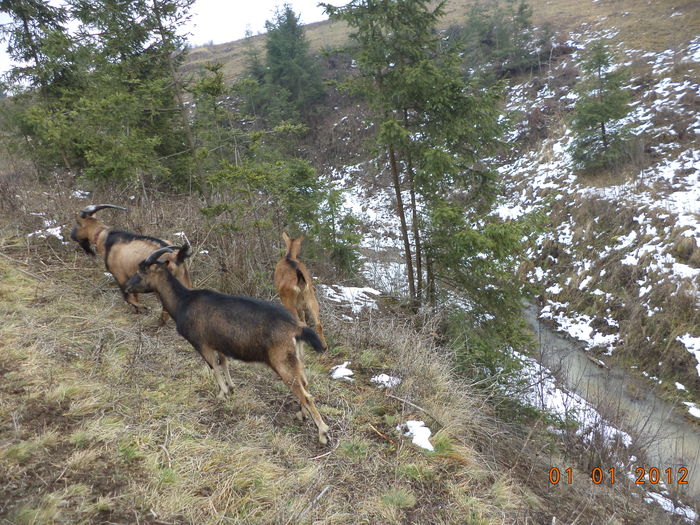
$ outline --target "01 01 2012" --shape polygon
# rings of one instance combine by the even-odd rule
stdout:
[[[650,484],[654,485],[660,483],[684,485],[688,485],[688,468],[682,467],[661,469],[656,467],[638,467],[630,471],[633,476],[635,484],[639,485]],[[616,480],[616,471],[615,467],[604,469],[600,467],[594,467],[590,473],[590,480],[595,484],[615,484]],[[557,467],[552,467],[549,471],[549,484],[556,485],[560,483],[572,484],[574,481],[574,473],[571,467],[561,470]]]

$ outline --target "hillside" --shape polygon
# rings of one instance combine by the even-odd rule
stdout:
[[[621,502],[628,506],[626,517],[662,523],[670,519],[660,508],[635,501],[632,487],[622,483],[590,489],[586,472],[573,468],[579,483],[550,485],[546,480],[551,464],[568,464],[546,432],[546,419],[536,419],[529,430],[496,419],[487,396],[453,374],[450,356],[436,346],[431,321],[418,333],[409,320],[383,306],[379,310],[350,308],[346,299],[322,300],[322,314],[332,347],[325,355],[307,355],[307,371],[317,406],[331,427],[331,445],[319,446],[311,423],[299,424],[290,393],[265,366],[234,364],[235,395],[222,402],[215,398],[216,388],[211,372],[172,326],[158,327],[156,303],[153,297],[144,298],[153,313],[137,315],[128,310],[109,275],[94,261],[55,239],[68,231],[60,227],[44,238],[30,232],[37,218],[29,215],[11,225],[3,220],[0,237],[0,306],[4,321],[0,330],[0,519],[4,523],[385,523],[458,523],[467,517],[472,523],[550,523],[553,515],[590,521],[612,516]],[[54,207],[57,200],[68,210],[79,209],[87,196],[65,188],[37,195],[36,188],[15,187],[18,204],[70,225],[70,212]],[[195,281],[201,284],[212,271],[205,249],[194,257]],[[418,421],[425,425],[422,441],[401,435]],[[127,226],[154,213],[135,206]],[[201,246],[200,232],[190,229],[190,241]],[[173,207],[181,212],[191,204],[182,200]],[[381,377],[392,385],[382,389]],[[174,237],[177,228],[164,233]]]
[[[232,366],[236,392],[220,401],[212,373],[172,324],[158,325],[159,304],[154,296],[142,297],[151,311],[134,315],[100,260],[89,258],[68,239],[78,210],[97,201],[128,205],[128,212],[102,211],[105,222],[123,229],[191,243],[195,252],[191,267],[196,286],[276,300],[271,273],[283,249],[281,240],[210,221],[201,211],[208,202],[202,196],[131,185],[88,184],[73,173],[57,171],[41,178],[30,163],[8,151],[0,157],[0,488],[0,524],[81,523],[221,524],[226,523],[698,523],[697,471],[691,469],[687,488],[678,479],[688,460],[683,450],[659,465],[644,452],[659,435],[586,397],[536,355],[547,343],[503,350],[521,366],[516,375],[480,380],[474,371],[461,368],[445,336],[443,311],[410,313],[401,302],[405,281],[394,200],[382,157],[373,157],[364,140],[369,134],[364,106],[334,90],[305,150],[321,177],[341,193],[344,208],[359,220],[361,271],[354,281],[341,282],[327,261],[307,261],[315,276],[329,350],[321,355],[307,349],[306,368],[316,405],[331,429],[329,446],[319,446],[313,423],[296,421],[297,402],[269,368],[238,362]],[[692,433],[700,421],[700,14],[696,1],[642,2],[634,0],[532,0],[535,24],[552,24],[557,54],[540,74],[511,79],[504,104],[514,124],[507,147],[496,160],[503,190],[494,214],[509,222],[536,212],[547,219],[543,231],[525,240],[528,256],[519,273],[537,290],[528,314],[546,330],[564,333],[568,350],[604,370],[635,378],[622,386],[636,403],[646,395],[669,400]],[[623,169],[582,176],[574,170],[568,148],[572,138],[570,119],[584,45],[601,37],[611,38],[621,64],[630,68],[633,110],[628,117],[635,139],[634,157]],[[184,70],[190,75],[207,62],[222,60],[227,81],[241,74],[245,43],[241,41],[193,49]],[[316,51],[344,43],[345,26],[321,22],[306,29]],[[446,26],[461,22],[472,1],[448,3]],[[656,469],[676,478],[640,484],[634,474],[637,468]],[[617,471],[616,480],[593,481],[596,467],[604,476]]]
[[[589,30],[598,31],[616,27],[617,37],[630,49],[643,49],[651,52],[672,49],[685,43],[697,33],[700,26],[700,13],[694,0],[640,2],[636,0],[586,0],[584,10],[580,1],[572,0],[533,0],[527,3],[533,8],[533,23],[539,26],[549,24],[557,34],[564,35],[572,31],[578,32],[585,28]],[[231,81],[242,73],[245,59],[245,39],[227,43],[197,47],[191,50],[183,70],[193,72],[207,63],[222,62],[226,79]],[[347,43],[348,28],[343,23],[327,21],[306,25],[306,35],[314,52],[336,48]],[[463,23],[471,7],[475,4],[475,0],[450,0],[446,5],[446,13],[443,30],[450,25]],[[261,51],[264,46],[264,34],[251,37],[251,44]],[[683,13],[681,17],[672,17],[673,13]]]

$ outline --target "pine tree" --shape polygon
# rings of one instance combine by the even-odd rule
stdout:
[[[461,40],[466,50],[463,55],[466,68],[477,72],[488,82],[537,68],[548,56],[551,49],[551,34],[548,27],[534,28],[532,24],[532,7],[524,0],[495,0],[489,4],[477,3],[471,9],[464,28],[452,28],[451,34]]]
[[[242,96],[242,107],[245,112],[259,119],[261,125],[275,125],[284,121],[308,121],[323,95],[323,86],[318,62],[310,54],[309,45],[299,18],[286,3],[282,9],[277,11],[273,20],[266,21],[265,54],[263,58],[249,35],[246,45],[246,68],[247,78],[239,83],[239,91]]]
[[[589,170],[612,167],[623,161],[627,154],[626,147],[629,137],[625,126],[621,120],[632,110],[629,104],[629,94],[623,87],[628,75],[623,68],[615,68],[613,63],[614,57],[605,41],[597,41],[590,47],[582,67],[586,76],[577,89],[579,97],[575,104],[572,125],[572,129],[576,135],[571,148],[572,157],[577,167],[583,170]]]
[[[182,183],[188,178],[195,156],[182,94],[182,87],[176,72],[184,55],[180,51],[184,41],[175,33],[185,19],[191,0],[70,0],[59,10],[40,0],[3,0],[2,7],[12,16],[13,22],[5,32],[14,57],[27,62],[12,72],[9,84],[17,91],[25,94],[12,102],[25,105],[16,112],[16,134],[31,138],[32,157],[46,169],[62,164],[65,168],[79,170],[89,178],[130,180],[146,176],[167,178],[169,182]],[[70,35],[64,28],[70,19],[79,27]],[[39,100],[26,102],[35,96]]]
[[[355,54],[360,74],[351,84],[356,93],[364,94],[372,108],[378,129],[377,142],[385,150],[400,219],[410,298],[417,306],[426,300],[433,304],[450,290],[459,289],[473,305],[473,315],[505,313],[499,320],[507,323],[519,315],[519,287],[512,277],[514,256],[519,252],[521,231],[517,225],[505,225],[488,216],[498,191],[495,175],[484,160],[495,152],[502,129],[498,122],[501,86],[485,90],[476,88],[463,80],[458,49],[444,47],[436,29],[445,4],[435,5],[426,0],[357,0],[341,8],[324,5],[332,18],[343,20],[352,28],[351,38],[356,42]],[[410,197],[404,204],[403,192]]]
[[[282,10],[277,11],[274,20],[266,22],[266,82],[270,85],[279,88],[280,93],[286,93],[288,102],[301,115],[308,114],[310,110],[320,99],[323,94],[323,89],[318,62],[309,54],[309,44],[299,18],[288,4],[284,4]]]

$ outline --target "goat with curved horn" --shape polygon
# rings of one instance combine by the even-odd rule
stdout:
[[[326,349],[314,330],[303,325],[279,304],[248,297],[228,295],[205,289],[190,289],[182,285],[169,270],[165,257],[172,248],[165,246],[152,253],[141,262],[137,273],[129,279],[125,286],[127,292],[136,293],[151,289],[155,290],[164,307],[175,320],[177,330],[200,354],[212,370],[220,389],[218,397],[223,399],[234,387],[228,368],[227,359],[231,358],[243,361],[265,363],[277,373],[301,404],[300,418],[311,416],[317,427],[319,442],[326,445],[328,438],[328,427],[321,417],[308,390],[308,381],[304,372],[302,356],[304,341],[319,353]]]
[[[114,277],[121,290],[126,302],[139,312],[146,308],[138,302],[138,295],[125,292],[124,286],[128,279],[137,272],[139,263],[156,249],[164,247],[170,247],[171,243],[158,238],[126,232],[109,227],[93,216],[97,211],[107,208],[126,210],[126,208],[110,204],[88,205],[76,215],[76,224],[71,233],[71,239],[77,243],[89,255],[99,255],[104,261],[106,268]],[[186,286],[191,287],[192,283],[185,261],[190,256],[189,245],[184,245],[166,255],[171,271]],[[161,320],[164,324],[168,318],[167,310],[162,310]]]

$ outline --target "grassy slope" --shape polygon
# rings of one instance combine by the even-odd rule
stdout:
[[[240,388],[225,402],[216,401],[214,381],[198,355],[168,326],[158,330],[154,315],[140,316],[128,313],[113,285],[91,261],[70,256],[35,265],[26,266],[17,261],[24,250],[6,246],[0,259],[2,327],[0,331],[0,478],[0,518],[21,523],[74,522],[187,522],[194,523],[239,522],[290,523],[322,518],[329,523],[400,521],[408,514],[420,522],[452,521],[467,511],[477,517],[514,514],[529,491],[517,485],[506,471],[493,470],[472,450],[449,436],[463,435],[472,402],[458,393],[441,359],[421,365],[430,350],[401,326],[385,321],[380,330],[370,322],[343,329],[332,353],[308,357],[309,378],[319,407],[332,429],[333,447],[319,447],[311,424],[300,425],[293,417],[295,406],[287,389],[263,366],[236,365],[233,374]],[[417,375],[395,393],[419,401],[443,426],[430,419],[438,452],[429,455],[399,437],[392,427],[402,421],[427,415],[382,394],[367,379],[378,371]],[[329,380],[327,369],[346,358],[356,362],[354,383]],[[341,327],[329,322],[329,333],[340,334]],[[327,486],[323,498],[310,507]]]
[[[306,357],[312,392],[332,432],[331,447],[319,447],[312,424],[295,421],[296,404],[287,390],[266,367],[236,363],[232,374],[239,388],[227,401],[216,400],[214,380],[200,358],[175,332],[172,323],[159,329],[155,312],[141,316],[130,312],[101,266],[68,246],[25,236],[30,229],[0,227],[0,487],[0,523],[312,523],[523,523],[526,518],[541,523],[578,516],[585,521],[611,519],[623,506],[625,516],[664,523],[668,519],[660,510],[629,496],[630,487],[591,486],[587,475],[575,469],[576,484],[553,487],[546,482],[550,465],[574,466],[545,432],[546,421],[533,419],[527,429],[497,421],[487,399],[453,375],[448,356],[434,348],[430,329],[417,334],[409,321],[386,312],[348,323],[325,302],[323,313],[333,346],[328,353]],[[423,419],[433,431],[434,454],[423,451],[398,434],[394,426],[409,419]],[[391,394],[410,403],[384,395],[368,379],[382,371],[405,379]],[[353,361],[354,383],[329,379],[329,368],[346,360]],[[199,259],[194,272],[196,280],[212,271]],[[146,304],[158,306],[151,296]]]
[[[695,36],[700,22],[700,11],[695,0],[656,0],[652,1],[630,0],[528,0],[529,5],[533,8],[533,22],[537,25],[550,24],[553,30],[561,35],[567,32],[580,30],[581,24],[586,23],[595,29],[604,29],[615,26],[620,32],[618,38],[624,40],[629,48],[657,51],[673,48]],[[195,48],[191,51],[184,69],[191,73],[207,63],[222,62],[226,80],[231,80],[241,74],[245,62],[244,39],[232,42]],[[348,27],[344,24],[327,21],[306,25],[306,35],[310,42],[312,51],[316,52],[341,46],[347,42]],[[463,22],[475,0],[451,0],[447,2],[443,27]],[[264,34],[252,37],[252,43],[259,51],[264,52]],[[673,12],[682,12],[685,16],[670,18]]]

